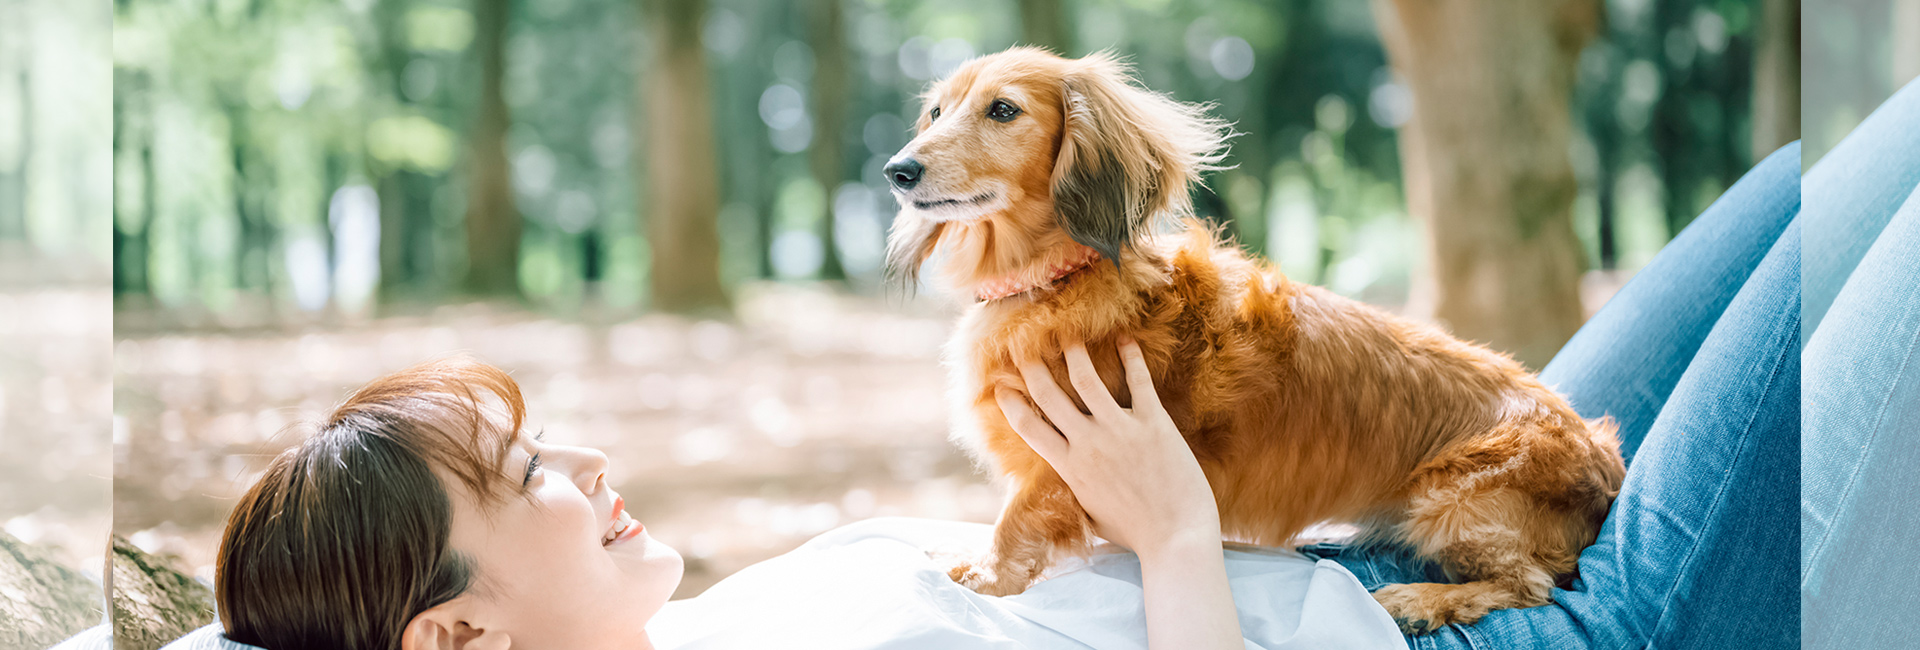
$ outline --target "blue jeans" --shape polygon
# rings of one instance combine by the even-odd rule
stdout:
[[[1836,649],[1913,647],[1920,643],[1909,624],[1920,591],[1920,399],[1920,188],[1920,81],[1897,93],[1807,174],[1808,322],[1815,324],[1807,338],[1806,426],[1803,432],[1802,574],[1801,591],[1805,648]],[[1826,301],[1816,303],[1813,287],[1826,287]]]
[[[1800,529],[1793,517],[1799,494],[1801,303],[1799,148],[1795,143],[1766,158],[1687,228],[1590,320],[1542,372],[1542,379],[1566,395],[1584,417],[1616,417],[1630,470],[1596,542],[1579,557],[1579,578],[1541,607],[1494,611],[1473,625],[1452,625],[1434,634],[1407,637],[1410,648],[1459,649],[1781,648],[1799,645],[1799,607],[1794,595]],[[1323,545],[1302,550],[1342,562],[1370,589],[1394,583],[1432,581],[1437,569],[1394,550]]]

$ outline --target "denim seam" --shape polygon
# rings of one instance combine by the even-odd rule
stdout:
[[[1461,635],[1465,641],[1469,650],[1477,650],[1483,646],[1477,638],[1477,631],[1470,625],[1460,625]]]
[[[1689,550],[1658,614],[1654,618],[1647,642],[1641,647],[1650,647],[1652,639],[1662,627],[1662,622],[1672,607],[1687,569],[1698,555],[1701,546],[1696,542]],[[1777,387],[1781,366],[1786,362],[1788,354],[1777,355],[1775,362],[1769,371],[1765,385],[1760,394],[1760,401],[1764,401]],[[1715,496],[1707,517],[1709,521],[1725,502],[1728,486],[1723,482]],[[1792,328],[1776,327],[1773,339],[1784,338],[1782,333],[1790,333],[1794,340],[1798,341],[1800,326],[1796,313]],[[1750,450],[1750,444],[1743,444],[1730,466],[1737,466]],[[1754,409],[1742,430],[1750,434],[1760,411]],[[1747,436],[1745,442],[1751,443],[1751,436]],[[1632,646],[1622,645],[1623,650]]]
[[[1893,395],[1897,393],[1905,373],[1913,358],[1916,347],[1920,342],[1920,328],[1916,328],[1906,347],[1906,352],[1887,390],[1878,401],[1880,410],[1873,425],[1869,430],[1869,437],[1862,444],[1862,449],[1871,449],[1880,435]],[[1837,499],[1837,503],[1845,503],[1856,486],[1866,464],[1864,456],[1854,467]],[[1811,552],[1806,555],[1807,566],[1817,564],[1816,560],[1830,541],[1835,527],[1830,521]],[[1801,589],[1807,588],[1810,575],[1803,565]]]

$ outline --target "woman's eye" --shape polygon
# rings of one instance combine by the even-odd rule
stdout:
[[[1018,115],[1019,109],[1004,100],[996,100],[991,104],[988,114],[990,118],[1003,123],[1008,122]]]
[[[540,454],[536,453],[530,457],[525,470],[525,474],[523,478],[523,488],[529,484],[531,479],[541,466],[541,461]]]
[[[935,106],[930,111],[930,120],[937,120],[941,113],[940,107]]]

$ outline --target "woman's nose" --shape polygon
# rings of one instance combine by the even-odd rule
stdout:
[[[596,449],[581,447],[565,447],[557,450],[551,449],[546,453],[551,454],[558,450],[565,459],[567,473],[583,494],[590,495],[605,487],[604,476],[609,466],[609,460],[604,453]]]

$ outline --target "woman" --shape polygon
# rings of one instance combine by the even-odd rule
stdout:
[[[374,381],[351,396],[305,443],[278,456],[232,512],[216,564],[215,596],[230,639],[270,648],[503,648],[533,640],[555,648],[643,647],[645,622],[664,604],[681,577],[681,558],[623,515],[621,498],[605,485],[606,458],[594,450],[546,445],[520,431],[525,414],[519,388],[503,371],[467,360],[455,359],[418,366]]]
[[[1018,400],[1008,402],[1016,420],[1074,487],[1105,538],[1135,550],[1138,558],[1107,553],[1016,598],[978,596],[946,579],[939,563],[920,549],[971,535],[985,541],[986,526],[878,520],[830,532],[794,553],[748,569],[697,597],[662,611],[681,576],[681,558],[623,512],[624,499],[607,487],[607,457],[595,450],[551,444],[521,430],[526,415],[517,385],[499,369],[456,357],[378,378],[352,395],[303,444],[280,455],[233,510],[216,565],[216,596],[227,639],[275,650],[314,648],[490,649],[519,648],[624,648],[675,647],[834,647],[975,648],[1007,643],[1084,647],[1146,636],[1151,647],[1240,648],[1244,643],[1231,588],[1257,592],[1249,637],[1272,647],[1397,647],[1394,625],[1344,569],[1291,553],[1235,551],[1224,556],[1218,519],[1204,476],[1165,412],[1149,399],[1126,412],[1108,395],[1083,395],[1095,415],[1082,415],[1051,381],[1035,398],[1072,441],[1050,430]],[[1154,394],[1138,349],[1121,348],[1135,395]],[[1069,354],[1075,372],[1092,372],[1084,346]]]

